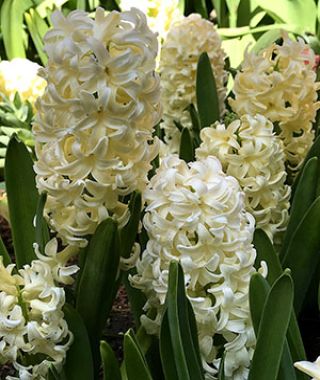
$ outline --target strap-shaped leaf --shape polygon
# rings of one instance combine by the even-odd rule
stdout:
[[[220,119],[219,99],[217,92],[216,84],[210,61],[207,53],[205,52],[200,55],[197,67],[196,82],[196,91],[197,107],[199,115],[202,128],[209,126]]]
[[[70,304],[65,304],[64,309],[65,318],[69,328],[73,334],[73,343],[67,353],[66,361],[63,368],[67,380],[94,380],[94,375],[92,355],[90,345],[90,343],[87,331],[83,321],[81,317],[75,309]],[[87,308],[91,308],[89,304]]]
[[[271,289],[266,300],[259,326],[256,348],[253,358],[248,380],[276,380],[278,375],[283,349],[285,342],[286,334],[290,319],[293,302],[293,283],[289,273],[284,273],[274,284]]]
[[[225,375],[224,370],[225,364],[224,366],[225,360],[225,356],[223,353],[223,357],[222,355],[219,367],[218,376],[218,380],[225,380]]]
[[[187,128],[183,128],[182,131],[181,136],[179,153],[179,157],[187,162],[189,162],[193,161],[195,156],[193,140],[190,130]]]
[[[296,229],[300,223],[303,217],[315,199],[316,197],[316,191],[318,179],[318,171],[319,161],[317,157],[311,157],[308,161],[304,167],[292,201],[290,212],[290,217],[283,242],[283,246],[281,252],[280,257],[285,257],[291,239]]]
[[[173,352],[175,370],[179,380],[196,379],[204,379],[197,338],[196,325],[194,316],[191,305],[188,300],[185,293],[184,277],[182,268],[178,262],[173,261],[170,263],[169,276],[169,283],[166,301],[167,309],[167,322],[164,318],[164,324],[168,323],[169,329],[170,341],[172,346],[169,350]],[[166,348],[160,336],[160,350],[163,367],[165,367],[167,364],[164,360],[167,356],[165,352]],[[173,372],[173,363],[169,363],[169,369],[164,369],[165,374]],[[166,334],[162,329],[163,338],[168,339]],[[167,375],[165,379],[170,379]]]
[[[25,20],[30,34],[35,47],[43,65],[47,64],[47,56],[44,52],[44,47],[43,38],[45,34],[49,28],[46,22],[40,16],[36,10],[30,9],[28,13],[27,11],[24,15]]]
[[[38,201],[35,219],[35,240],[37,243],[39,247],[40,253],[44,254],[45,247],[50,238],[48,227],[47,223],[43,215],[43,212],[47,197],[47,193],[41,193],[39,198]]]
[[[295,296],[294,305],[297,316],[300,311],[307,291],[319,262],[320,258],[319,252],[320,248],[320,197],[318,197],[312,204],[296,229],[292,237],[283,261],[283,266],[291,269],[293,279],[295,286]]]
[[[100,351],[103,370],[103,380],[121,380],[121,375],[119,365],[114,353],[112,349],[108,343],[104,341],[100,341]]]
[[[0,235],[0,256],[2,256],[3,260],[3,264],[6,266],[10,264],[11,264],[11,259]]]
[[[194,2],[194,7],[196,12],[200,14],[203,18],[208,18],[208,14],[206,6],[206,1],[204,0],[198,0]]]
[[[111,309],[116,293],[115,287],[119,284],[117,278],[119,267],[119,236],[116,222],[110,218],[102,222],[97,228],[96,232],[91,238],[89,245],[86,251],[87,256],[85,261],[80,280],[77,293],[76,307],[84,322],[90,338],[96,370],[100,360],[99,349],[99,344],[101,333]]]
[[[265,261],[268,266],[268,274],[267,279],[270,285],[274,283],[278,277],[280,277],[283,272],[279,259],[270,240],[266,234],[263,230],[256,230],[254,234],[254,244],[257,253],[256,264],[258,268],[261,261]],[[296,318],[294,311],[292,311],[291,317],[287,334],[287,338],[290,349],[291,354],[293,361],[306,360],[306,355],[298,324]],[[303,380],[307,378],[301,371],[296,371],[297,378]]]
[[[126,369],[127,376],[128,380],[137,380],[135,379],[144,380],[153,380],[151,375],[145,358],[141,349],[140,348],[138,343],[134,336],[132,330],[129,330],[124,337],[124,358]]]
[[[35,179],[35,174],[33,170],[33,162],[27,149],[23,143],[13,136],[10,141],[7,150],[5,165],[5,176],[11,227],[12,231],[15,254],[18,268],[20,268],[25,264],[29,264],[32,260],[36,258],[33,247],[35,239],[35,229],[33,225],[33,220],[36,213],[38,198],[39,196],[36,188]]]
[[[1,19],[0,17],[2,35],[5,48],[8,59],[12,59],[16,57],[26,58],[25,49],[24,39],[23,20],[23,14],[28,8],[32,7],[33,4],[31,0],[4,0],[2,4],[1,11]]]

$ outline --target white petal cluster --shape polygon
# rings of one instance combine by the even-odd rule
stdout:
[[[152,31],[159,34],[160,42],[165,39],[171,25],[175,21],[181,18],[182,15],[178,8],[179,0],[139,0],[138,2],[135,0],[120,0],[119,5],[122,10],[126,11],[133,7],[137,7],[139,9],[144,12],[147,17],[148,24]]]
[[[19,374],[19,379],[30,379],[45,380],[50,363],[58,368],[63,363],[68,349],[72,341],[72,334],[68,329],[62,309],[65,302],[65,294],[63,289],[55,285],[50,266],[39,260],[32,261],[31,265],[26,265],[15,274],[14,265],[10,265],[6,268],[3,264],[1,256],[0,259],[0,360],[12,362]],[[20,357],[26,355],[33,355],[40,354],[46,358],[38,364],[27,366],[20,362]]]
[[[247,114],[262,114],[274,123],[277,123],[280,130],[280,136],[284,142],[286,157],[292,171],[297,170],[302,162],[314,139],[314,134],[312,130],[312,123],[315,119],[316,113],[320,106],[317,100],[317,92],[320,83],[316,81],[316,74],[313,69],[315,62],[315,56],[311,48],[300,38],[296,41],[291,40],[288,36],[284,34],[283,45],[274,44],[257,55],[253,52],[246,51],[241,71],[236,74],[234,85],[235,99],[229,99],[230,104],[235,112],[240,115]]]
[[[194,309],[198,330],[200,347],[208,379],[215,379],[216,368],[219,364],[218,350],[213,341],[213,335],[220,335],[226,341],[225,346],[226,351],[225,368],[227,379],[246,379],[255,343],[255,339],[250,318],[248,295],[250,276],[255,270],[253,266],[256,254],[252,244],[254,228],[254,218],[244,209],[244,195],[236,179],[223,173],[221,165],[217,158],[210,157],[188,164],[174,155],[164,158],[155,176],[151,179],[149,187],[145,194],[147,205],[146,212],[143,222],[149,237],[146,248],[137,264],[137,274],[131,278],[132,285],[140,289],[147,295],[148,301],[145,308],[155,308],[158,312],[155,322],[144,316],[142,322],[149,333],[158,333],[168,285],[168,268],[171,260],[179,260],[184,270],[186,291]]]
[[[53,279],[57,282],[65,285],[69,285],[73,284],[74,280],[72,276],[78,272],[79,268],[77,265],[68,265],[69,261],[75,256],[79,253],[78,247],[70,245],[65,247],[59,252],[58,246],[58,242],[55,237],[48,242],[44,248],[44,255],[40,252],[38,244],[34,243],[34,249],[36,254],[39,259],[47,264],[50,268],[52,273]]]
[[[284,230],[288,220],[288,214],[290,193],[290,187],[285,182],[287,175],[285,168],[285,159],[282,140],[273,133],[273,124],[261,115],[252,116],[244,115],[240,120],[236,120],[227,126],[219,123],[207,128],[202,129],[200,135],[202,142],[200,146],[196,151],[196,157],[203,158],[212,155],[219,159],[226,174],[236,178],[245,194],[245,208],[256,218],[256,227],[264,229],[272,241],[275,234]]]
[[[221,47],[221,40],[213,24],[197,14],[192,14],[173,24],[162,47],[160,61],[161,89],[161,99],[163,107],[163,121],[161,125],[165,133],[165,140],[169,147],[169,151],[173,153],[178,152],[180,143],[180,133],[173,121],[178,121],[185,127],[191,127],[191,121],[189,113],[186,109],[191,103],[196,104],[196,90],[195,92],[197,63],[201,54],[207,51],[216,81],[217,90],[220,102],[220,111],[224,112],[224,102],[226,94],[225,82],[226,78],[226,74],[224,70],[224,59],[225,55]]]
[[[52,228],[56,230],[65,243],[82,246],[86,244],[85,236],[93,233],[100,222],[110,216],[116,218],[121,226],[129,219],[127,205],[120,200],[135,190],[143,190],[147,181],[147,174],[151,167],[150,161],[157,155],[158,143],[152,136],[154,126],[160,119],[160,101],[159,78],[154,72],[158,45],[156,35],[148,28],[145,17],[142,12],[136,9],[120,13],[115,11],[107,14],[99,7],[93,20],[86,12],[78,11],[71,12],[66,18],[61,12],[55,12],[52,17],[53,27],[45,36],[45,49],[48,55],[48,65],[41,73],[48,83],[45,93],[37,102],[38,113],[33,128],[35,136],[37,161],[35,165],[37,188],[48,193],[46,212]]]
[[[41,67],[38,64],[27,59],[19,58],[14,58],[13,60],[9,61],[4,60],[0,62],[0,92],[7,96],[12,101],[17,91],[23,101],[28,100],[33,105],[38,97],[42,95],[46,85],[46,81],[38,75],[38,71]]]
[[[308,375],[312,377],[312,380],[320,380],[320,358],[319,356],[315,362],[304,361],[296,362],[295,361],[294,365],[296,368]]]

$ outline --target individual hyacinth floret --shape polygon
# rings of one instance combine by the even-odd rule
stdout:
[[[188,164],[174,155],[163,158],[161,165],[152,179],[145,195],[147,206],[143,222],[149,238],[146,248],[137,264],[137,274],[131,278],[131,284],[145,293],[148,299],[145,309],[155,308],[158,312],[154,321],[143,315],[142,324],[149,333],[158,334],[168,285],[168,271],[171,260],[179,260],[184,270],[186,291],[194,310],[197,323],[200,348],[207,379],[216,379],[216,370],[219,365],[218,347],[214,346],[213,335],[220,336],[225,340],[225,371],[227,379],[246,379],[255,344],[255,338],[250,318],[248,295],[250,277],[255,270],[253,266],[256,254],[252,244],[254,228],[254,217],[244,209],[244,195],[236,179],[223,173],[221,165],[217,158],[210,156],[204,159]]]
[[[210,127],[202,129],[200,135],[202,142],[196,153],[197,158],[204,158],[211,155],[216,156],[222,164],[223,169],[227,174],[235,177],[244,191],[246,209],[256,218],[256,227],[264,230],[272,241],[277,233],[285,230],[288,219],[290,187],[285,184],[287,174],[285,168],[285,159],[282,140],[273,133],[273,124],[261,115],[252,116],[244,115],[239,119],[232,122],[228,126],[218,123]]]
[[[109,216],[115,217],[122,226],[128,219],[128,209],[126,204],[122,202],[123,198],[135,190],[143,190],[147,181],[147,174],[151,167],[151,161],[157,155],[158,143],[152,136],[154,126],[160,119],[160,105],[159,79],[155,71],[155,61],[158,45],[156,35],[149,30],[144,13],[136,9],[120,13],[115,11],[107,14],[99,7],[93,20],[84,11],[73,11],[66,18],[61,12],[55,12],[52,17],[53,27],[45,36],[45,49],[48,55],[48,65],[41,73],[48,83],[44,96],[37,102],[38,113],[33,128],[35,136],[37,161],[35,165],[37,188],[48,193],[48,199],[45,211],[52,228],[57,231],[64,243],[81,246],[87,245],[85,236],[94,233],[97,225]]]
[[[63,289],[55,285],[50,266],[39,260],[32,261],[31,265],[26,265],[14,275],[14,263],[5,268],[0,255],[0,359],[2,363],[7,362],[12,363],[18,373],[18,377],[7,377],[7,379],[32,379],[43,380],[47,379],[48,368],[52,365],[59,369],[62,365],[69,347],[72,341],[72,334],[69,330],[62,311],[65,301],[65,294]],[[21,362],[21,357],[40,354],[39,364],[27,365]]]
[[[241,69],[235,77],[234,88],[235,99],[229,99],[230,104],[235,112],[240,115],[248,114],[253,115],[262,114],[278,126],[280,136],[284,143],[286,158],[293,173],[297,171],[313,142],[314,138],[314,133],[312,129],[312,123],[315,119],[316,113],[320,106],[317,100],[317,92],[320,83],[316,81],[316,74],[313,69],[315,65],[315,55],[311,48],[300,38],[296,41],[292,40],[284,32],[282,45],[274,44],[258,54],[246,51]]]
[[[318,357],[315,362],[303,361],[295,362],[294,365],[295,367],[304,373],[312,377],[312,380],[320,380],[320,357]]]
[[[14,99],[16,92],[18,92],[22,101],[28,100],[33,105],[38,97],[42,95],[46,85],[46,81],[38,75],[38,72],[41,67],[38,64],[27,59],[19,58],[14,58],[13,60],[9,61],[4,60],[0,62],[0,99],[2,94],[8,97],[11,101]]]
[[[185,127],[191,128],[191,119],[189,113],[186,109],[190,104],[196,104],[196,73],[197,65],[200,55],[207,51],[216,82],[217,91],[219,98],[220,112],[223,113],[226,90],[225,84],[226,76],[224,69],[224,59],[225,55],[221,47],[221,40],[213,24],[197,14],[192,14],[172,25],[161,50],[160,64],[161,86],[161,99],[163,107],[163,121],[161,125],[165,133],[165,141],[169,146],[169,151],[176,154],[179,150],[180,140],[180,133],[174,121],[181,123]]]

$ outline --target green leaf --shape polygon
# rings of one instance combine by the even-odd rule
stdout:
[[[167,317],[164,317],[163,323],[169,325],[169,335],[162,330],[162,342],[160,334],[160,353],[166,379],[171,379],[167,375],[176,371],[178,380],[197,379],[204,379],[197,338],[196,323],[191,305],[185,294],[184,281],[184,277],[182,268],[178,262],[172,261],[170,264],[168,289],[166,301],[167,309]],[[171,346],[168,352],[173,352],[174,364],[171,362],[167,363],[164,361],[167,357],[166,350],[171,341]]]
[[[314,0],[267,0],[269,1],[261,0],[255,0],[256,4],[258,5],[277,21],[280,19],[280,21],[289,24],[294,24],[300,27],[302,32],[306,32],[315,33],[316,20],[317,14],[317,10],[316,5]]]
[[[236,27],[237,25],[238,8],[240,3],[240,0],[225,0],[229,11],[229,26],[232,27]]]
[[[190,104],[188,108],[187,109],[189,112],[192,124],[193,139],[193,143],[195,149],[196,148],[201,144],[200,134],[201,126],[199,116],[193,104]]]
[[[181,135],[180,146],[179,153],[179,157],[187,162],[190,162],[194,160],[195,155],[193,141],[191,134],[188,128],[183,128]]]
[[[284,273],[273,285],[266,300],[259,327],[255,352],[252,360],[250,372],[248,380],[276,380],[277,378],[287,331],[291,314],[293,301],[293,285],[291,277],[288,273]]]
[[[168,312],[166,308],[163,316],[160,329],[160,352],[163,370],[165,376],[165,380],[171,380],[178,379],[178,375],[173,348],[171,343],[170,328],[168,318]]]
[[[224,368],[225,366],[224,364],[225,360],[225,356],[223,353],[223,356],[221,358],[218,374],[218,380],[225,380]]]
[[[36,258],[33,247],[35,236],[35,229],[33,225],[33,220],[36,213],[38,199],[39,197],[36,187],[35,180],[35,174],[33,170],[33,162],[27,149],[23,143],[13,136],[8,145],[5,163],[5,177],[11,226],[16,260],[19,269],[25,264],[30,264],[32,260]]]
[[[95,364],[97,370],[100,361],[99,348],[100,337],[113,303],[116,293],[116,287],[119,283],[117,279],[119,268],[120,253],[119,240],[119,236],[116,222],[110,218],[102,222],[97,228],[96,232],[91,238],[86,251],[86,257],[79,284],[77,294],[76,307],[83,319],[87,329],[90,338]]]
[[[270,285],[271,285],[282,275],[283,271],[279,258],[275,251],[273,246],[270,240],[266,234],[263,230],[256,230],[254,234],[254,245],[256,249],[257,254],[256,263],[256,268],[260,267],[260,261],[265,261],[268,266],[268,274],[267,279]],[[300,360],[306,360],[306,355],[304,349],[303,342],[300,334],[300,330],[298,325],[294,311],[292,311],[291,317],[287,334],[287,338],[290,349],[291,355],[294,362]],[[305,379],[305,375],[297,371],[298,379]]]
[[[280,29],[285,30],[289,32],[296,33],[296,34],[303,33],[303,31],[299,25],[282,23],[280,24],[276,23],[278,24],[274,24],[259,26],[260,27],[251,28],[250,26],[246,26],[234,28],[222,28],[218,29],[219,34],[223,37],[226,38],[238,37],[243,36],[250,34],[260,33],[272,30],[276,30]]]
[[[65,318],[69,328],[73,335],[73,343],[67,353],[66,361],[63,368],[66,375],[67,380],[94,380],[93,362],[88,334],[82,319],[75,309],[68,304],[65,304],[64,309]],[[90,308],[91,305],[87,307]]]
[[[31,0],[4,0],[2,4],[0,21],[1,25],[1,29],[3,41],[8,59],[10,60],[16,57],[26,58],[25,49],[24,39],[23,20],[23,14],[28,8],[32,7],[33,4]]]
[[[46,244],[50,239],[50,237],[47,223],[43,215],[44,208],[46,201],[47,197],[47,193],[41,193],[38,201],[35,219],[35,239],[39,247],[40,253],[44,254]]]
[[[220,116],[219,104],[219,100],[217,92],[216,84],[210,61],[207,53],[202,53],[199,59],[197,67],[196,82],[196,92],[197,106],[201,124],[202,128],[209,126],[215,122],[219,120]]]
[[[178,8],[181,14],[183,15],[185,10],[185,0],[179,0],[178,4]]]
[[[295,296],[294,305],[297,316],[301,309],[302,304],[318,264],[320,257],[319,253],[320,247],[320,237],[319,233],[320,227],[320,197],[318,197],[312,204],[296,229],[292,237],[283,261],[283,267],[287,267],[291,269],[292,273],[292,277],[295,285]]]
[[[10,264],[11,264],[11,259],[0,235],[0,256],[2,256],[3,260],[3,264],[6,266]]]
[[[131,196],[130,200],[129,205],[130,218],[128,222],[120,231],[121,256],[125,258],[129,258],[132,250],[133,244],[135,243],[138,231],[139,223],[141,218],[142,202],[141,193],[135,191]]]
[[[270,30],[262,34],[262,36],[257,40],[255,44],[252,48],[251,51],[257,54],[262,50],[268,47],[274,42],[281,37],[281,29],[273,29],[275,30]]]
[[[25,20],[30,34],[35,47],[43,65],[46,65],[47,61],[47,56],[44,52],[44,47],[43,38],[46,32],[48,31],[49,27],[47,24],[34,9],[30,9],[28,13],[27,11],[24,15]]]
[[[315,199],[316,195],[316,191],[318,179],[318,169],[319,161],[317,157],[311,157],[303,168],[302,173],[293,198],[292,203],[290,210],[290,217],[284,238],[283,243],[282,249],[280,254],[280,258],[286,257],[285,256],[289,247],[290,241],[296,229],[300,223],[303,217]]]
[[[120,368],[114,353],[112,349],[108,343],[104,341],[100,341],[100,352],[102,361],[103,373],[103,380],[121,380]]]
[[[77,9],[82,10],[86,10],[86,0],[77,0]]]
[[[228,19],[227,14],[228,16],[228,11],[226,6],[226,2],[223,0],[211,0],[211,1],[216,12],[218,21],[219,27],[227,27],[228,25]]]
[[[153,380],[149,370],[145,359],[141,349],[140,349],[137,341],[134,337],[132,330],[129,330],[124,337],[124,358],[126,369],[127,376],[128,380]]]
[[[203,18],[208,19],[208,14],[206,6],[206,1],[204,0],[198,0],[194,2],[194,6],[196,13],[199,13]]]

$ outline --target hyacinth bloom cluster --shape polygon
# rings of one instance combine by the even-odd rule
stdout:
[[[302,162],[314,139],[314,134],[312,128],[312,123],[315,119],[316,113],[320,106],[317,100],[317,92],[320,83],[316,81],[316,74],[313,69],[315,65],[315,55],[311,48],[300,38],[296,41],[290,39],[287,34],[283,34],[283,45],[274,44],[258,54],[246,51],[241,71],[235,76],[234,89],[235,99],[229,99],[230,104],[235,112],[240,115],[248,114],[252,115],[261,114],[278,125],[281,139],[284,143],[286,158],[292,171],[296,171]]]
[[[273,133],[273,124],[261,115],[252,116],[245,115],[227,126],[218,123],[210,127],[202,129],[200,135],[202,142],[196,153],[197,158],[204,158],[211,155],[216,156],[221,162],[224,172],[236,178],[244,192],[246,209],[255,217],[256,227],[264,230],[272,240],[276,233],[285,230],[288,219],[290,188],[285,182],[287,176],[285,168],[285,159],[282,140]]]
[[[52,17],[53,28],[45,35],[45,50],[48,56],[48,66],[40,72],[48,84],[44,94],[37,102],[38,113],[33,127],[36,143],[37,162],[34,167],[37,175],[36,179],[38,190],[49,193],[45,211],[52,228],[57,231],[64,243],[80,246],[86,245],[85,236],[93,233],[100,222],[110,216],[118,220],[120,225],[125,224],[129,216],[127,205],[122,202],[123,198],[135,190],[143,190],[147,180],[147,174],[151,167],[150,163],[158,151],[158,142],[152,138],[153,127],[160,119],[160,102],[159,79],[154,70],[158,46],[156,35],[148,28],[146,18],[142,12],[134,8],[129,11],[120,13],[115,11],[106,14],[102,8],[97,8],[94,20],[84,11],[74,11],[66,16],[59,12],[55,12]]]
[[[213,335],[221,335],[226,341],[225,373],[228,379],[246,379],[255,343],[254,333],[251,324],[248,297],[249,278],[255,270],[253,266],[256,254],[252,244],[254,228],[254,217],[246,212],[244,205],[244,195],[236,179],[223,173],[221,165],[217,158],[211,156],[189,164],[172,154],[164,158],[156,174],[151,180],[145,195],[147,206],[143,222],[149,238],[146,248],[137,264],[137,274],[131,278],[132,285],[142,290],[147,296],[148,300],[145,309],[154,308],[159,312],[154,321],[143,315],[142,322],[147,331],[154,334],[158,333],[168,285],[168,268],[171,260],[179,260],[184,270],[186,291],[194,310],[198,328],[200,348],[207,379],[215,379],[216,369],[219,365],[218,350],[213,341]]]
[[[294,363],[294,366],[301,371],[308,375],[312,377],[312,380],[320,380],[320,358],[319,356],[315,362],[302,361]]]
[[[46,85],[46,81],[38,75],[38,72],[41,67],[38,64],[27,59],[15,58],[9,62],[4,60],[0,62],[0,97],[1,93],[8,97],[12,102],[17,91],[19,93],[21,100],[25,101],[27,100],[33,105],[38,97],[42,95]]]
[[[160,61],[161,89],[161,98],[163,109],[163,121],[161,125],[165,133],[165,141],[168,145],[167,150],[172,153],[178,152],[180,143],[180,133],[174,122],[175,121],[180,123],[185,127],[191,128],[191,119],[189,113],[186,109],[190,104],[196,104],[196,74],[197,64],[201,53],[207,52],[210,60],[212,69],[215,77],[221,112],[224,110],[224,101],[226,94],[225,82],[226,76],[224,69],[224,59],[225,55],[221,47],[221,40],[213,24],[197,14],[192,14],[173,24],[162,47]]]
[[[50,365],[60,368],[66,356],[66,352],[72,341],[72,335],[65,320],[62,308],[65,302],[65,294],[63,289],[55,285],[50,266],[39,260],[32,261],[31,265],[26,265],[16,273],[14,264],[5,267],[0,256],[0,362],[11,362],[20,375],[16,377],[7,376],[7,380],[30,379],[45,380]],[[41,358],[38,364],[29,365],[21,362],[21,356],[31,356],[39,354]]]
[[[160,42],[164,40],[172,23],[182,17],[181,13],[178,8],[179,0],[139,0],[138,2],[134,0],[120,0],[119,5],[122,10],[126,11],[133,7],[138,7],[147,17],[148,24],[152,31],[159,34]]]

